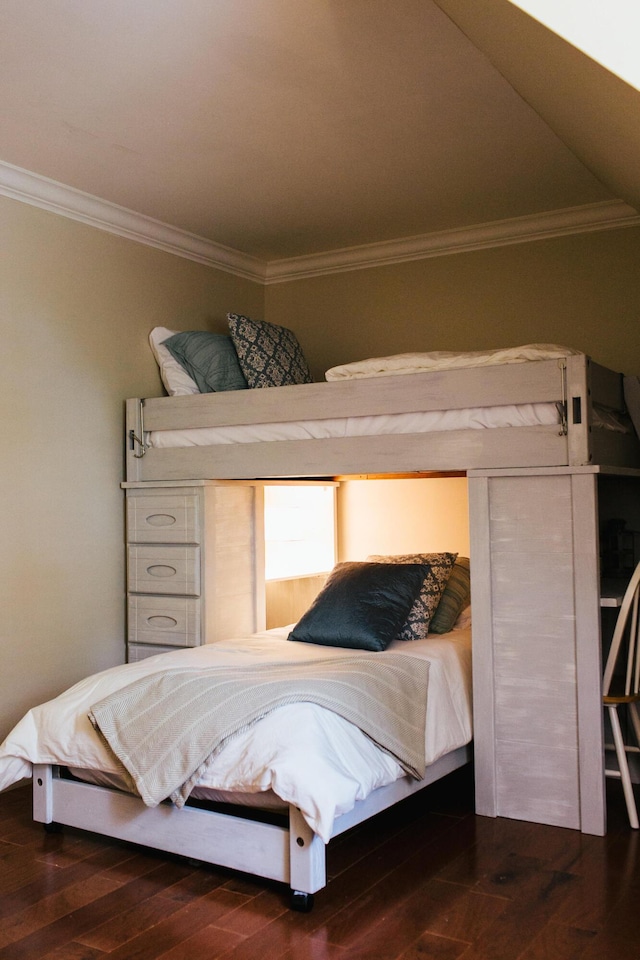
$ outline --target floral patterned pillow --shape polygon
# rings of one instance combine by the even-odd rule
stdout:
[[[289,329],[263,321],[256,321],[242,315],[229,313],[227,317],[230,331],[242,372],[250,388],[260,388],[313,382],[308,365],[295,334]]]
[[[427,636],[430,622],[438,606],[456,560],[457,553],[438,553],[412,554],[390,556],[374,555],[367,557],[368,562],[402,563],[424,563],[430,565],[430,572],[424,581],[421,590],[410,611],[405,622],[398,635],[398,639],[405,640],[423,639]]]

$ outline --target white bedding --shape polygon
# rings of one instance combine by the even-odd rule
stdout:
[[[573,355],[580,355],[581,351],[555,344],[527,344],[521,346],[481,351],[456,352],[444,351],[406,353],[357,361],[333,367],[326,372],[325,377],[327,381],[420,373],[430,371],[440,371],[473,367],[482,367],[500,364],[520,363],[539,360],[560,359]]]
[[[335,817],[347,812],[373,790],[405,775],[395,760],[377,748],[359,729],[331,712],[308,702],[279,707],[223,748],[199,785],[216,791],[249,793],[272,792],[283,801],[297,805],[310,826],[327,843]],[[353,655],[352,650],[286,641],[290,627],[262,632],[245,639],[230,640],[166,654],[111,669],[85,679],[56,698],[29,711],[0,746],[0,790],[31,774],[32,763],[60,763],[74,768],[100,770],[110,775],[120,775],[120,766],[89,721],[87,713],[92,704],[138,678],[171,666],[258,663],[268,660],[305,659]],[[393,643],[390,648],[431,661],[426,724],[426,761],[431,762],[471,740],[471,651],[469,628],[419,641]]]
[[[154,431],[145,435],[148,444],[158,448],[213,445],[266,441],[323,439],[327,438],[422,433],[457,430],[558,424],[559,414],[555,403],[536,403],[397,414],[268,423],[180,430]]]

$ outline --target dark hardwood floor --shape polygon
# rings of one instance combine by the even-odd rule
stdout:
[[[290,911],[287,891],[277,885],[186,862],[70,829],[59,835],[48,834],[30,819],[30,791],[23,787],[0,795],[0,960],[156,960],[428,960],[637,960],[640,956],[637,921],[640,904],[640,853],[638,833],[628,827],[620,785],[608,783],[610,830],[605,838],[587,837],[571,830],[473,816],[470,772],[462,771],[338,840],[329,848],[330,881],[309,915]]]

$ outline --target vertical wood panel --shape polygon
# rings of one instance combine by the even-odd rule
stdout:
[[[489,512],[489,489],[490,480],[485,477],[470,477],[468,483],[470,529],[471,575],[471,592],[473,611],[472,639],[473,647],[473,679],[474,737],[476,813],[487,816],[497,817],[494,705],[494,685],[491,568],[491,548]]]
[[[257,621],[254,488],[248,484],[231,484],[206,487],[206,552],[204,568],[206,579],[205,603],[206,607],[206,643],[234,636],[248,635],[260,628]]]
[[[587,378],[589,370],[589,360],[585,365],[585,357],[571,356],[566,358],[567,372],[568,413],[569,429],[568,440],[569,464],[573,465],[588,464],[591,460],[589,448],[589,426],[592,418],[591,395],[587,382]],[[580,422],[576,422],[574,414],[574,403],[578,403],[580,410]]]
[[[553,825],[578,829],[580,825],[578,774],[578,759],[575,747],[554,746],[549,744],[539,745],[514,741],[498,741],[496,750],[499,787],[499,815]]]
[[[575,683],[575,615],[573,595],[573,545],[570,477],[552,476],[495,477],[490,479],[490,546],[494,675],[496,755],[496,800],[498,815],[579,827],[578,743]]]
[[[517,737],[518,742],[552,746],[562,744],[575,752],[577,744],[577,714],[575,690],[575,683],[549,680],[515,679],[500,676],[496,681],[496,737],[498,741],[509,741]]]
[[[576,669],[573,655],[574,647],[574,637],[568,636],[563,620],[545,622],[545,636],[541,635],[537,615],[533,615],[529,621],[524,621],[504,616],[494,623],[494,645],[497,663],[496,674],[506,679],[528,679],[535,682],[554,682],[563,681],[570,684],[576,683]],[[532,646],[537,646],[537,658],[534,663],[529,655],[529,651]]]
[[[579,743],[581,824],[584,832],[602,835],[606,832],[606,818],[602,692],[601,624],[599,602],[600,584],[598,530],[597,476],[577,474],[571,477],[574,542],[576,565],[575,591],[576,617],[577,703],[580,736]]]

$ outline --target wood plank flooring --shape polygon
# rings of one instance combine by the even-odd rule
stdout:
[[[24,786],[0,795],[0,960],[263,960],[551,960],[639,960],[637,917],[640,898],[640,837],[628,827],[620,784],[609,782],[609,832],[605,838],[586,837],[570,830],[474,816],[471,774],[465,769],[334,842],[329,851],[330,884],[317,895],[314,910],[308,914],[290,912],[288,894],[281,886],[184,861],[70,829],[50,836],[30,820],[30,790]]]

